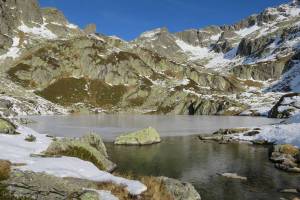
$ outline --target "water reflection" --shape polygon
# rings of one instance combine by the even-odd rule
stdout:
[[[66,116],[33,116],[32,119],[39,123],[29,124],[30,127],[41,133],[66,137],[70,136],[73,137],[77,137],[89,132],[95,132],[101,134],[104,140],[109,141],[115,140],[113,139],[122,133],[133,131],[151,126],[158,130],[162,137],[171,136],[181,136],[199,134],[210,133],[219,129],[220,128],[228,128],[248,126],[258,126],[278,122],[278,120],[258,117],[221,116],[184,116],[166,115],[168,116],[160,115],[70,115]]]
[[[300,183],[300,176],[286,173],[275,169],[272,164],[268,160],[268,149],[264,147],[242,144],[221,145],[216,143],[207,142],[203,143],[195,137],[178,137],[176,138],[167,138],[160,144],[148,146],[140,147],[116,146],[110,143],[107,144],[108,150],[112,160],[118,164],[118,171],[127,173],[131,172],[135,174],[161,176],[161,175],[176,178],[185,181],[191,182],[202,195],[204,199],[231,199],[278,199],[281,197],[289,197],[289,195],[280,193],[276,190],[287,187],[296,188]],[[225,172],[235,172],[243,176],[248,177],[248,181],[232,180],[217,175]]]

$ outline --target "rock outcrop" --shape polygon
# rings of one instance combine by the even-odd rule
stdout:
[[[70,138],[58,139],[53,141],[44,153],[47,156],[66,156],[77,157],[83,160],[89,161],[93,163],[97,167],[101,170],[109,171],[113,171],[115,169],[116,165],[109,160],[108,161],[108,157],[105,146],[100,136],[95,134],[90,134],[84,136],[80,138],[68,139]]]
[[[269,112],[268,115],[269,118],[288,118],[290,117],[296,112],[300,109],[300,93],[290,93],[282,96],[279,100],[273,107]]]
[[[0,134],[17,134],[16,129],[17,128],[16,125],[15,125],[8,120],[6,119],[0,118]]]
[[[147,145],[161,142],[161,139],[159,134],[154,128],[150,127],[136,132],[125,134],[119,136],[115,139],[114,144],[119,145]]]
[[[9,178],[1,182],[1,187],[5,187],[6,195],[12,196],[12,199],[36,199],[51,200],[55,199],[60,200],[68,199],[89,200],[100,200],[99,195],[96,191],[85,189],[80,185],[80,182],[69,181],[65,179],[56,177],[41,173],[25,172],[15,170],[11,172]]]
[[[158,177],[158,179],[162,181],[165,186],[167,190],[171,195],[171,197],[175,200],[201,200],[201,198],[199,194],[193,186],[192,184],[185,182],[181,182],[175,179],[164,177]]]
[[[281,170],[283,170],[289,172],[300,173],[300,168],[298,164],[300,160],[299,159],[300,152],[299,149],[293,146],[288,144],[283,144],[285,145],[275,145],[271,153],[270,160],[274,162],[275,163],[275,167]]]

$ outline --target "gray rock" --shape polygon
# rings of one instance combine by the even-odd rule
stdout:
[[[92,34],[96,33],[96,25],[94,24],[90,24],[88,25],[84,28],[84,32],[87,34]]]
[[[72,182],[65,179],[52,176],[41,173],[25,172],[14,170],[8,179],[2,182],[3,185],[6,186],[6,189],[10,195],[16,198],[27,198],[39,200],[51,200],[55,199],[60,200],[70,199],[79,200],[100,200],[99,196],[96,192],[88,190],[83,189],[77,182]]]
[[[154,128],[150,127],[145,129],[131,133],[125,134],[119,136],[115,139],[114,144],[121,145],[145,145],[157,143],[161,142],[160,136],[159,134]]]
[[[167,190],[173,198],[175,200],[201,200],[201,198],[199,194],[195,189],[192,184],[185,182],[181,182],[175,179],[164,177],[159,177],[158,179],[162,181],[164,184]]]

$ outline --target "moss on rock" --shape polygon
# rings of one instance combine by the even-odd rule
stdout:
[[[7,120],[2,118],[0,118],[0,133],[9,134],[17,134],[16,129],[17,128],[14,124]]]
[[[117,137],[114,143],[114,144],[121,145],[144,145],[157,143],[161,142],[160,136],[159,134],[154,128],[150,127],[139,131],[127,134],[119,135],[121,136]]]
[[[90,134],[77,139],[70,139],[66,138],[59,140],[53,141],[44,153],[48,156],[68,156],[75,157],[79,158],[83,160],[92,162],[95,166],[99,168],[100,170],[111,171],[115,169],[116,165],[109,160],[108,161],[108,156],[106,152],[106,149],[100,137],[100,136],[94,134]]]

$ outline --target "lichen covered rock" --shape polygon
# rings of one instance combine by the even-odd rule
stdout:
[[[97,167],[101,170],[109,171],[113,171],[115,169],[116,165],[109,160],[108,157],[105,146],[100,136],[95,134],[90,134],[84,136],[80,138],[65,138],[53,141],[44,153],[48,156],[66,156],[77,157],[83,160],[89,161],[93,163]]]
[[[199,194],[196,190],[192,184],[185,182],[181,182],[175,179],[164,177],[159,177],[158,179],[162,181],[165,186],[167,190],[171,195],[174,200],[201,200],[201,198]]]
[[[150,127],[139,131],[127,134],[121,135],[118,137],[116,139],[114,143],[114,144],[121,145],[144,145],[157,143],[161,142],[161,139],[159,134],[154,128]]]
[[[7,120],[2,118],[0,118],[0,133],[9,134],[17,134],[16,130],[16,126],[14,124]]]

